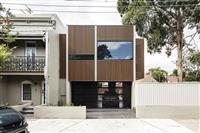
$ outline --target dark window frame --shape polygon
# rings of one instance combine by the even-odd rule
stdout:
[[[112,58],[108,59],[110,58],[106,59],[98,59],[98,49],[97,51],[96,50],[97,54],[97,60],[111,61],[114,60],[133,60],[134,58],[134,51],[133,53],[134,48],[134,44],[133,40],[97,40],[97,44],[96,48],[97,46],[97,50],[99,45],[99,42],[115,42],[113,43],[120,42],[127,42],[133,44],[131,45],[132,47],[132,55],[131,53],[132,58],[130,59],[114,59]]]

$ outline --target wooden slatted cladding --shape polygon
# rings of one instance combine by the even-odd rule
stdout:
[[[59,37],[59,57],[60,55],[59,60],[60,58],[59,62],[60,60],[60,78],[64,78],[65,80],[66,76],[66,34],[60,34]]]
[[[69,54],[93,54],[94,56],[94,44],[95,46],[94,38],[95,40],[94,33],[94,26],[84,26],[77,25],[73,26],[68,26],[68,32],[69,38],[68,42],[69,48]]]
[[[94,48],[97,47],[95,44],[95,26],[69,26],[68,29],[68,49],[69,55],[94,55],[95,53]],[[100,81],[133,81],[133,60],[98,60],[97,63],[97,80]],[[97,39],[96,41],[128,41],[133,41],[133,26],[97,26]],[[94,81],[94,76],[95,71],[94,66],[94,60],[69,60],[69,80],[72,81]]]
[[[124,25],[122,26],[97,26],[97,40],[106,40],[123,41],[123,40],[132,41],[133,39],[133,26],[129,25],[124,26]]]
[[[133,60],[98,60],[97,63],[97,80],[100,81],[132,81],[133,79]],[[121,26],[117,25],[119,26],[97,26],[97,41],[133,41],[133,26],[128,25],[126,26]]]
[[[132,81],[133,79],[133,60],[100,60],[98,61],[97,62],[97,80],[100,81]]]
[[[144,39],[136,39],[136,80],[144,78]]]
[[[70,60],[69,63],[69,80],[72,81],[94,81],[94,61],[92,60]]]

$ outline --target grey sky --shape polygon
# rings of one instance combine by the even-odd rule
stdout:
[[[69,24],[76,25],[120,25],[121,23],[121,19],[119,14],[117,13],[71,13],[67,12],[63,13],[59,12],[38,12],[34,11],[33,14],[46,13],[50,14],[55,13],[59,16],[62,22],[66,25]],[[102,1],[100,2],[90,2],[95,0],[87,0],[85,2],[82,0],[78,2],[77,1],[77,0],[73,1],[57,0],[0,0],[0,2],[13,3],[26,3],[39,4],[70,5],[74,5],[78,6],[82,5],[93,6],[116,6],[116,2],[107,2],[110,1],[118,1],[116,0],[97,0],[95,1]],[[151,55],[147,53],[147,47],[145,47],[145,70],[146,72],[149,68],[156,67],[160,67],[169,72],[176,68],[175,61],[176,63],[176,51],[173,52],[171,58],[166,56],[164,50],[161,54],[157,54]],[[32,10],[36,10],[63,11],[84,11],[99,12],[97,11],[104,12],[102,11],[109,12],[117,12],[116,8],[97,8],[86,7],[88,8],[78,7],[49,7],[43,6],[45,7],[39,6],[40,7],[34,6],[29,6]],[[12,9],[23,9],[25,10],[27,7],[23,5],[4,5]],[[200,49],[200,42],[198,34],[195,38],[195,42],[199,49]],[[191,34],[195,31],[193,30],[185,30],[185,34],[186,36]],[[24,13],[21,11],[17,11],[15,10],[14,13],[20,14]]]

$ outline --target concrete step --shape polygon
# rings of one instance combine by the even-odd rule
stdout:
[[[27,106],[26,108],[25,106],[21,112],[23,115],[33,115],[34,113],[34,107],[30,106]]]
[[[29,118],[34,118],[34,114],[23,114],[24,117]]]
[[[135,109],[111,109],[107,108],[109,109],[87,109],[87,112],[131,112],[131,111],[135,112]]]
[[[32,107],[27,107],[23,108],[23,110],[34,110],[34,108]]]
[[[24,110],[20,112],[23,114],[33,114],[35,113],[31,110]]]
[[[87,118],[90,119],[121,119],[136,118],[136,114],[134,109],[87,109]]]

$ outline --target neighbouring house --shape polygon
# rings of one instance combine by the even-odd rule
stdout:
[[[168,76],[167,79],[169,83],[178,83],[179,81],[178,77],[176,76]]]
[[[147,74],[146,74],[143,79],[140,79],[136,81],[139,82],[157,82],[157,83],[159,82],[155,80],[151,75]],[[176,76],[167,76],[167,81],[164,82],[173,83],[178,83],[178,77]]]
[[[34,106],[35,105],[45,104],[47,99],[47,90],[45,86],[45,67],[47,63],[48,59],[47,45],[58,45],[56,41],[50,40],[47,35],[53,33],[58,36],[58,34],[63,32],[64,26],[56,15],[50,15],[41,14],[39,15],[18,15],[13,19],[11,19],[14,28],[11,34],[19,33],[19,35],[16,39],[16,41],[9,45],[11,48],[15,47],[13,54],[13,58],[12,58],[4,64],[4,67],[0,68],[0,104],[5,104],[14,105],[28,102],[32,102]]]
[[[143,79],[140,79],[136,81],[138,82],[159,82],[155,80],[152,76],[147,74],[148,75],[145,75]]]
[[[57,16],[53,15],[39,17],[35,15],[32,16],[17,17],[12,20],[19,31],[20,35],[17,39],[11,46],[17,46],[14,52],[15,57],[8,62],[7,67],[0,69],[1,80],[0,78],[1,103],[13,105],[26,102],[31,102],[35,105],[44,104],[56,105],[61,102],[69,105],[73,103],[75,106],[84,105],[88,108],[133,108],[134,94],[133,90],[135,81],[144,78],[144,40],[135,37],[134,27],[129,25],[71,25],[63,26]]]

